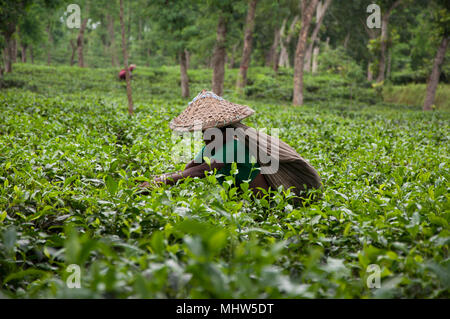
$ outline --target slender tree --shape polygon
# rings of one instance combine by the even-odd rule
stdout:
[[[369,56],[367,59],[367,81],[371,82],[372,80],[373,82],[373,73],[372,66],[374,57],[373,56],[373,49],[369,51]],[[371,43],[375,42],[377,37],[376,30],[377,29],[369,29],[367,26],[365,21],[362,21],[362,24],[366,32],[369,39],[369,43],[368,47],[372,47]]]
[[[239,45],[239,42],[236,42],[232,47],[230,58],[228,62],[229,63],[228,66],[230,69],[234,68],[236,55],[236,52]]]
[[[319,45],[316,45],[313,50],[312,59],[312,74],[316,74],[318,70],[318,58],[320,49]]]
[[[274,72],[278,72],[278,68],[279,64],[281,47],[284,43],[281,43],[282,31],[281,33],[282,25],[286,23],[289,17],[297,15],[299,12],[298,0],[288,0],[266,1],[263,0],[258,2],[258,6],[255,25],[258,27],[258,32],[254,34],[255,41],[253,43],[255,47],[254,52],[259,54],[254,54],[255,63],[261,63],[259,59],[263,58],[265,66],[273,68]]]
[[[317,4],[318,0],[302,0],[301,4],[302,10],[302,26],[299,37],[296,50],[294,70],[293,102],[293,105],[303,105],[303,82],[304,60],[309,29],[310,27],[312,16]]]
[[[21,60],[24,64],[27,62],[32,50],[32,44],[41,42],[43,39],[43,27],[44,15],[48,14],[46,9],[40,2],[36,2],[32,4],[27,9],[27,14],[18,20],[17,30],[18,42],[20,47],[21,53]]]
[[[69,39],[71,40],[69,41],[72,51],[70,59],[70,66],[73,66],[75,62],[75,55],[77,50],[77,46],[73,39]]]
[[[432,71],[430,75],[428,80],[427,85],[426,95],[423,108],[424,111],[428,111],[432,109],[432,105],[434,104],[435,95],[438,84],[441,71],[440,69],[445,57],[445,55],[450,39],[449,35],[444,35],[438,48],[434,61]]]
[[[188,49],[185,49],[184,51],[186,58],[186,66],[188,70],[190,67],[190,53]]]
[[[274,31],[274,36],[272,45],[270,49],[269,54],[268,60],[270,64],[269,64],[273,69],[276,73],[278,70],[279,62],[279,53],[278,49],[280,42],[280,30],[277,26]]]
[[[253,33],[254,28],[255,24],[255,15],[257,0],[250,0],[248,7],[245,30],[244,35],[244,41],[243,52],[241,61],[240,66],[239,73],[236,85],[237,89],[240,91],[245,87],[247,80],[247,71],[249,66],[252,47]]]
[[[127,89],[128,107],[128,111],[129,115],[133,115],[133,108],[132,91],[130,78],[130,74],[128,64],[128,59],[126,41],[125,33],[123,5],[123,0],[120,0],[120,22],[121,28],[122,48],[124,64],[124,68],[126,71],[126,83]]]
[[[17,29],[18,22],[26,15],[26,11],[27,7],[31,4],[31,0],[0,0],[0,31],[4,38],[5,46],[4,52],[5,54],[5,69],[6,73],[12,72],[12,66],[15,56],[15,41],[14,35]]]
[[[321,28],[324,17],[327,10],[332,1],[333,0],[325,0],[324,4],[322,6],[322,2],[319,2],[317,6],[316,13],[316,24],[310,38],[310,41],[306,52],[305,59],[305,70],[306,72],[310,72],[311,68],[311,60],[314,46],[317,45],[318,34],[320,29]],[[348,41],[347,37],[346,40]]]
[[[86,28],[88,20],[88,12],[89,10],[88,3],[86,3],[86,13],[82,19],[82,20],[79,32],[77,38],[78,61],[78,66],[81,67],[85,67],[84,56],[84,35]]]
[[[15,63],[16,63],[17,59],[17,37],[19,32],[16,32],[17,33],[13,36],[12,43],[12,51],[13,53],[12,58],[12,62]],[[18,31],[18,27],[17,26],[17,31]]]
[[[22,63],[26,63],[27,61],[27,49],[28,45],[22,43],[21,46],[21,61]]]
[[[288,68],[290,67],[290,63],[288,49],[295,31],[295,27],[297,24],[299,17],[298,15],[295,15],[293,20],[290,25],[287,35],[284,38],[283,36],[287,19],[284,20],[280,31],[280,47],[281,45],[278,64],[279,66]]]
[[[13,35],[15,31],[15,25],[10,25],[8,29],[4,30],[3,37],[4,35],[5,47],[4,51],[5,57],[5,69],[6,73],[11,73],[12,71],[13,59]]]
[[[449,3],[443,0],[435,0],[429,4],[433,12],[430,25],[435,34],[435,38],[440,38],[440,43],[436,52],[431,72],[427,82],[426,96],[424,101],[423,110],[427,111],[431,110],[434,103],[435,95],[439,81],[441,71],[441,67],[443,64],[445,59],[446,51],[448,47],[450,39],[450,7]]]
[[[397,0],[392,3],[388,10],[382,15],[381,26],[380,50],[379,66],[378,75],[376,81],[378,83],[383,82],[385,78],[386,60],[386,54],[388,42],[388,28],[389,20],[394,9],[398,7],[401,4],[402,0]]]

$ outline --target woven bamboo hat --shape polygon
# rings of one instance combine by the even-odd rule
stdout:
[[[203,130],[214,127],[219,128],[238,122],[252,115],[255,111],[248,106],[236,104],[228,101],[210,91],[203,90],[192,100],[184,111],[170,122],[170,128],[176,131],[186,131]]]

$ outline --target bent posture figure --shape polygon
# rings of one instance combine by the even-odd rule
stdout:
[[[158,183],[174,184],[179,180],[188,177],[195,177],[204,178],[206,173],[216,171],[218,176],[218,181],[223,182],[226,176],[230,176],[232,172],[232,164],[236,163],[237,172],[234,176],[237,187],[244,182],[248,182],[251,189],[257,194],[263,189],[268,190],[269,186],[264,176],[260,171],[260,165],[255,161],[252,162],[251,154],[248,147],[237,139],[226,134],[227,129],[234,129],[230,127],[223,127],[214,134],[204,134],[203,138],[206,145],[202,149],[195,157],[194,159],[187,163],[184,170],[179,172],[164,174],[155,178],[153,182]],[[144,182],[140,187],[147,187],[151,184]],[[205,162],[204,157],[209,158],[209,163]]]
[[[251,189],[257,194],[262,190],[277,189],[281,186],[286,190],[291,188],[294,193],[300,201],[306,190],[322,188],[321,180],[315,169],[291,147],[277,138],[256,130],[241,123],[241,120],[253,114],[254,110],[246,106],[229,102],[211,92],[203,90],[189,105],[183,112],[169,124],[173,130],[182,132],[199,130],[203,130],[203,138],[206,144],[200,152],[185,167],[183,171],[159,176],[154,179],[154,183],[175,184],[178,180],[188,177],[205,177],[205,173],[216,170],[220,174],[219,181],[223,181],[225,176],[232,174],[232,164],[236,163],[237,172],[235,176],[236,185],[247,181]],[[151,184],[146,182],[139,185],[146,188]],[[205,163],[204,158],[209,158],[209,163]]]
[[[125,80],[126,78],[126,71],[127,70],[124,69],[120,70],[120,71],[118,76],[120,80]],[[131,78],[132,72],[136,67],[136,65],[135,64],[131,64],[129,67],[130,76]]]

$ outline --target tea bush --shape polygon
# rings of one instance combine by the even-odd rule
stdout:
[[[220,186],[213,174],[203,179],[188,179],[173,186],[156,187],[144,195],[135,185],[155,174],[180,169],[184,165],[175,163],[171,151],[176,144],[167,123],[185,107],[188,101],[179,98],[178,70],[174,68],[137,69],[133,76],[135,116],[126,115],[125,84],[116,79],[116,70],[20,65],[2,81],[11,84],[0,91],[0,293],[2,297],[125,298],[369,298],[380,297],[423,298],[450,297],[450,264],[448,246],[450,241],[449,168],[449,113],[441,111],[425,113],[410,107],[346,99],[338,94],[322,95],[322,92],[344,91],[350,83],[338,76],[328,75],[308,78],[307,85],[317,86],[317,90],[308,90],[309,101],[305,107],[291,107],[287,99],[292,77],[287,69],[274,76],[269,69],[252,70],[246,97],[235,96],[232,90],[237,70],[228,70],[225,98],[252,106],[257,112],[245,122],[259,128],[280,128],[280,136],[316,167],[324,182],[322,199],[297,207],[288,204],[289,193],[279,189],[263,199],[252,199],[246,183],[237,190],[232,179]],[[209,86],[210,70],[190,70],[192,97]],[[81,289],[69,288],[65,282],[71,274],[66,268],[73,263],[81,268]],[[381,273],[381,289],[369,288],[367,284],[371,264],[379,265]],[[267,92],[267,96],[257,87],[262,83],[282,89]],[[360,91],[372,96],[372,89],[361,86]]]

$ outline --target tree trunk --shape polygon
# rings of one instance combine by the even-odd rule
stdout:
[[[371,64],[369,61],[367,71],[367,81],[371,82],[373,79],[373,75],[371,69]]]
[[[190,69],[190,52],[186,49],[184,50],[186,61],[186,68],[187,70]]]
[[[387,67],[386,74],[386,78],[389,79],[391,71],[391,62],[392,56],[390,51],[388,51]]]
[[[287,53],[284,42],[283,36],[285,32],[286,22],[287,22],[287,18],[286,17],[283,21],[282,25],[279,32],[279,41],[280,49],[277,62],[278,66],[285,66],[286,62],[285,60],[286,60]]]
[[[86,27],[88,19],[89,18],[85,18],[82,22],[77,39],[78,57],[78,66],[81,67],[85,67],[83,50],[84,48],[84,34]]]
[[[377,33],[376,29],[369,29],[367,26],[365,21],[362,22],[362,23],[367,34],[369,38],[369,43],[371,39],[372,40],[376,39],[377,35]],[[367,81],[371,82],[372,80],[373,82],[373,73],[371,68],[373,63],[373,57],[369,56],[367,68]]]
[[[238,90],[242,90],[246,86],[247,78],[247,72],[249,65],[251,56],[252,44],[252,38],[255,22],[255,12],[256,8],[257,0],[251,0],[249,3],[246,21],[246,25],[244,35],[244,39],[243,52],[241,61],[240,65],[239,74],[237,79],[236,86]]]
[[[270,49],[266,50],[265,57],[265,67],[271,67],[272,65],[273,55],[272,48],[268,48]]]
[[[12,62],[15,63],[17,62],[17,39],[14,37],[12,41],[12,47],[13,45],[12,50],[13,53],[12,58]]]
[[[235,63],[236,53],[239,43],[240,42],[237,42],[233,45],[231,55],[230,57],[229,64],[228,64],[230,69],[234,68]]]
[[[127,6],[128,17],[127,20],[127,27],[126,34],[129,35],[131,34],[131,14],[132,10],[131,6],[131,1],[128,1],[126,2]],[[130,46],[130,40],[127,36],[126,40],[127,42],[127,47]]]
[[[182,50],[179,52],[179,56],[181,83],[181,93],[183,98],[185,98],[189,97],[189,80],[187,72],[187,59],[186,50]]]
[[[284,19],[280,32],[280,55],[278,64],[283,67],[290,68],[291,64],[289,60],[289,52],[288,54],[289,46],[290,44],[295,31],[295,25],[297,24],[299,17],[295,15],[294,19],[291,24],[287,35],[285,39],[282,38],[282,34],[284,33]]]
[[[280,37],[280,44],[281,46],[279,60],[279,66],[282,66],[288,68],[290,67],[290,63],[288,51],[290,42],[291,42],[295,29],[295,25],[297,24],[299,17],[295,16],[291,24],[289,29],[288,34],[285,39],[284,39]],[[284,33],[284,26],[283,24],[280,34]]]
[[[305,54],[304,63],[304,72],[311,72],[311,65],[312,49],[313,49],[311,46],[311,50],[307,49]]]
[[[226,21],[224,17],[220,15],[218,23],[216,43],[212,60],[213,69],[212,90],[215,93],[220,96],[223,94],[223,87],[225,71],[225,63],[226,47],[225,45],[227,29]]]
[[[315,74],[317,73],[318,69],[318,57],[320,48],[318,43],[318,45],[313,49],[312,69],[312,73]]]
[[[380,50],[379,68],[377,78],[377,83],[383,82],[385,78],[386,59],[386,55],[388,38],[388,25],[390,16],[392,12],[401,2],[401,0],[397,0],[382,17],[381,26]]]
[[[70,39],[70,43],[72,50],[72,52],[70,60],[70,66],[73,66],[74,65],[74,61],[75,55],[77,48],[77,46],[72,39]]]
[[[306,50],[305,61],[305,71],[310,73],[311,69],[311,60],[313,48],[316,44],[316,40],[326,12],[332,0],[326,0],[324,4],[320,2],[318,4],[316,10],[316,24],[314,29],[311,35],[310,40],[307,51]]]
[[[318,0],[311,0],[307,2],[306,0],[302,0],[302,27],[300,31],[298,42],[296,50],[294,69],[294,75],[293,98],[293,105],[303,105],[303,76],[304,60],[306,48],[307,39],[311,21],[313,13],[316,7]]]
[[[5,42],[5,51],[4,49],[5,55],[5,72],[7,73],[11,73],[12,71],[12,65],[13,57],[12,59],[13,54],[12,33],[7,32],[9,33],[4,34]]]
[[[387,34],[388,20],[383,17],[382,21],[381,32],[380,55],[379,64],[379,68],[377,77],[376,82],[378,83],[384,81],[385,65],[385,59],[387,43]]]
[[[5,63],[5,71],[6,73],[10,73],[12,72],[13,48],[12,39],[13,41],[13,36],[16,30],[16,26],[14,22],[13,22],[6,25],[6,29],[2,32],[3,37],[4,35],[5,43],[4,53]]]
[[[343,45],[344,49],[347,49],[349,40],[350,39],[350,35],[349,31],[346,35],[346,37],[345,37]]]
[[[273,44],[271,48],[271,63],[272,67],[275,72],[278,72],[279,60],[279,55],[280,35],[280,29],[278,28],[276,28],[274,32],[274,39]]]
[[[133,114],[133,108],[132,93],[130,77],[130,73],[128,65],[128,60],[126,42],[125,33],[125,29],[123,15],[123,0],[120,0],[120,20],[121,30],[122,44],[122,48],[124,64],[124,68],[126,71],[126,83],[127,89],[128,107],[128,111],[129,115]]]
[[[114,26],[114,19],[112,15],[107,15],[108,27],[108,31],[110,39],[110,50],[112,67],[118,67],[119,65],[116,55],[115,39]]]
[[[428,79],[426,95],[423,107],[423,111],[428,111],[432,109],[432,105],[434,104],[435,95],[439,81],[440,73],[440,68],[443,63],[450,38],[444,34],[444,36],[438,49],[434,61],[432,71]]]
[[[21,59],[22,63],[26,63],[27,61],[27,54],[26,56],[27,45],[25,44],[21,44]]]

